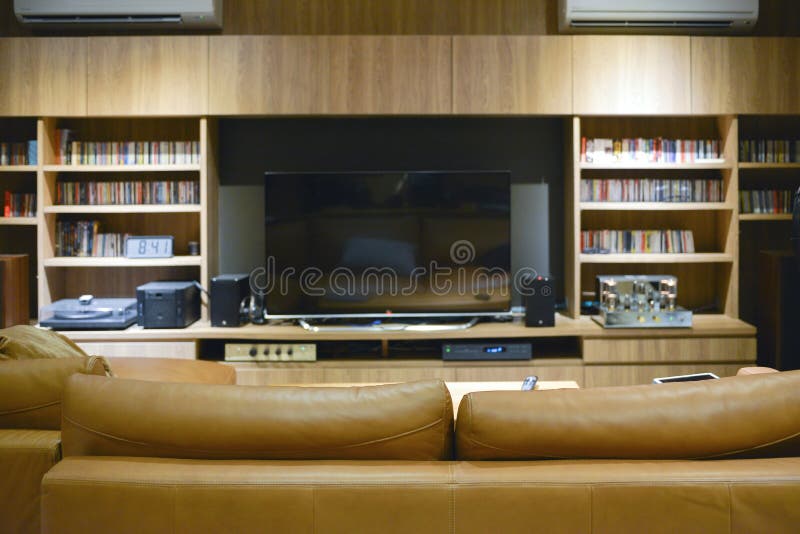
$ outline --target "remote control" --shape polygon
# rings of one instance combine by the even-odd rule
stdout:
[[[524,391],[532,391],[535,387],[539,377],[531,375],[525,378],[522,385],[521,390]]]

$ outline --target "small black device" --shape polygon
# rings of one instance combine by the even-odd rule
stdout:
[[[532,347],[531,343],[504,343],[482,342],[468,342],[460,343],[443,343],[442,348],[442,358],[446,361],[469,361],[492,360],[530,360],[532,357]]]
[[[525,297],[525,304],[526,308],[525,319],[525,325],[528,327],[550,327],[555,326],[555,293],[552,279],[549,277],[537,276],[526,283],[528,293]]]
[[[249,322],[249,305],[250,295],[249,274],[223,274],[211,278],[210,295],[210,310],[211,326],[230,327],[237,327]]]
[[[657,378],[653,379],[653,384],[662,384],[680,382],[687,382],[717,379],[720,377],[712,373],[707,372],[705,373],[701,373]]]
[[[525,378],[522,385],[521,390],[524,391],[533,391],[538,381],[538,376],[532,375]]]
[[[192,281],[159,281],[145,284],[136,288],[138,323],[142,328],[185,328],[199,319],[200,315],[200,291],[196,282]]]

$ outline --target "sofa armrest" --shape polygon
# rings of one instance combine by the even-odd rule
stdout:
[[[208,384],[224,384],[231,385],[236,383],[236,372],[233,367],[215,362],[172,358],[117,357],[107,358],[113,376],[119,378],[162,382]]]

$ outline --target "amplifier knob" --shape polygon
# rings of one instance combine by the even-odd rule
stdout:
[[[258,351],[256,347],[252,347],[249,351],[249,355],[252,357],[256,357],[258,353]]]
[[[276,352],[275,350],[276,355],[280,356],[282,352],[280,347],[276,348]]]

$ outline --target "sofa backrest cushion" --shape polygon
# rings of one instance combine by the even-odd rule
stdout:
[[[70,339],[56,332],[27,325],[18,325],[4,329],[0,329],[0,360],[9,360],[88,357],[88,355]]]
[[[61,407],[63,391],[68,377],[76,373],[105,374],[102,359],[93,357],[89,358],[78,357],[76,358],[41,359],[6,361],[0,361],[0,428],[59,430],[61,423]]]
[[[507,459],[569,459],[590,458],[643,459],[689,459],[800,456],[800,371],[788,372],[734,377],[708,381],[625,387],[525,392],[485,392],[471,393],[463,398],[459,407],[456,428],[456,456],[464,460]]]
[[[282,387],[163,383],[75,375],[68,382],[65,394],[62,428],[63,456],[120,456],[204,459],[342,459],[439,460],[452,458],[453,409],[449,393],[443,381],[432,381],[361,387]]]

